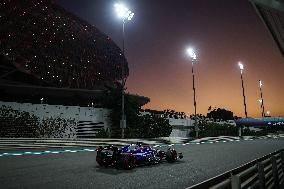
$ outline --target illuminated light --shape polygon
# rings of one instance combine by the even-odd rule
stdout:
[[[263,85],[261,80],[259,80],[259,86],[262,87],[262,85]]]
[[[64,65],[66,63],[63,62],[62,64]]]
[[[58,80],[61,82],[62,82],[62,80]]]
[[[116,4],[114,5],[115,9],[115,10],[119,18],[122,18],[124,22],[125,19],[130,20],[133,18],[134,14],[134,13],[129,10],[128,8],[121,4]]]
[[[86,150],[92,152],[96,150],[91,149]]]
[[[270,111],[265,112],[268,114],[266,115],[270,115]]]
[[[53,75],[52,77],[54,78],[56,76]]]
[[[198,59],[197,58],[196,54],[192,48],[188,48],[186,51],[187,53],[190,57],[191,58],[194,60]]]
[[[51,72],[48,71],[47,73],[49,74]]]
[[[11,155],[18,156],[23,154],[18,154],[15,153]]]
[[[262,99],[258,99],[258,102],[261,103],[262,103]]]
[[[243,64],[240,62],[238,62],[238,63],[240,70],[243,70],[244,68]]]
[[[33,152],[25,152],[25,154],[31,154]]]

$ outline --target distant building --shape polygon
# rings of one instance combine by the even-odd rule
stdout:
[[[237,126],[252,127],[261,128],[268,128],[266,127],[273,128],[283,130],[284,130],[284,117],[267,117],[263,118],[242,118],[235,120]]]

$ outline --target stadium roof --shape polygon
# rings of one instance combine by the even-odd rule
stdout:
[[[64,9],[51,0],[39,1],[37,0],[13,1],[0,1],[0,61],[1,65],[0,70],[0,78],[13,81],[14,80],[20,81],[24,74],[30,79],[25,80],[26,84],[32,84],[42,86],[46,86],[67,88],[88,89],[92,90],[103,89],[105,85],[111,85],[127,77],[129,72],[127,61],[120,48],[106,35],[90,24]],[[5,67],[2,66],[5,62]]]
[[[258,14],[260,16],[266,27],[268,29],[277,45],[284,58],[284,0],[250,0],[250,1],[254,7]]]

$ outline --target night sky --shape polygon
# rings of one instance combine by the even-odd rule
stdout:
[[[127,92],[150,97],[151,102],[143,107],[157,110],[172,109],[185,112],[189,114],[193,114],[193,95],[192,86],[191,63],[185,52],[186,48],[192,46],[197,52],[197,62],[195,66],[196,82],[197,113],[207,114],[209,106],[223,108],[233,111],[236,116],[244,116],[244,110],[240,74],[237,62],[242,61],[244,65],[244,83],[248,115],[250,117],[261,117],[261,111],[259,102],[260,96],[258,80],[262,80],[265,109],[270,111],[272,116],[284,116],[284,60],[267,30],[251,5],[247,0],[148,0],[133,0],[125,1],[103,0],[57,0],[58,4],[93,25],[113,39],[121,48],[122,44],[122,23],[114,12],[114,4],[120,2],[128,6],[135,14],[133,20],[126,23],[126,56],[128,60],[130,72],[127,82]]]

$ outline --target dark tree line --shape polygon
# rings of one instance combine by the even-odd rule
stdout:
[[[224,121],[228,120],[232,120],[234,119],[233,112],[230,111],[225,109],[217,108],[219,109],[214,109],[207,113],[207,118],[213,118],[215,120],[224,120]]]
[[[141,104],[139,104],[137,97],[127,94],[125,96],[125,111],[126,117],[127,123],[126,121],[127,126],[125,130],[125,137],[130,138],[149,138],[165,136],[169,136],[172,130],[172,128],[167,119],[163,117],[148,115],[143,116],[140,114],[141,110]],[[101,98],[102,105],[106,108],[111,109],[110,118],[111,122],[110,133],[110,137],[117,138],[121,137],[121,133],[120,122],[122,112],[121,109],[121,96],[122,86],[118,83],[116,87],[109,87],[105,94]],[[103,131],[99,133],[101,137],[101,134],[107,134]]]

